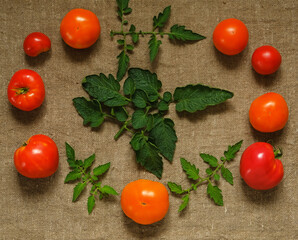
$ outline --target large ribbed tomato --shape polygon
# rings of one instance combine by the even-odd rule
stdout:
[[[149,180],[141,179],[129,183],[125,187],[122,192],[121,197],[121,205],[122,209],[127,216],[136,222],[140,224],[146,225],[154,223],[164,218],[168,210],[169,206],[169,199],[168,192],[165,186],[161,183]]]
[[[12,77],[9,84],[7,89],[8,99],[12,105],[21,110],[26,111],[30,111],[35,109],[39,107],[43,103],[45,96],[45,89],[43,81],[39,74],[32,70],[23,69],[16,72]]]
[[[16,168],[19,173],[26,177],[31,178],[44,178],[49,176],[56,172],[58,166],[59,160],[59,156],[58,149],[54,141],[49,137],[45,135],[39,134],[40,135],[35,135],[29,138],[27,142],[22,146],[15,151],[14,158],[14,163]]]

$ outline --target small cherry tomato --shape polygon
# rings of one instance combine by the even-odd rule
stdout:
[[[62,37],[66,44],[74,48],[78,49],[82,49],[87,48],[94,44],[97,40],[100,34],[101,29],[99,21],[96,15],[92,12],[88,10],[82,9],[73,9],[65,15],[61,22],[60,27],[60,32]]]
[[[121,197],[121,205],[122,209],[126,215],[134,221],[140,224],[146,225],[154,223],[164,218],[168,210],[169,206],[169,199],[168,192],[165,186],[161,183],[149,180],[141,179],[132,182],[126,185],[122,192]]]
[[[233,18],[229,18],[229,19],[224,20],[219,23],[214,30],[213,35],[213,42],[215,46],[218,50],[224,54],[229,55],[235,55],[243,51],[247,45],[249,37],[249,34],[247,28],[243,22],[237,19]]]
[[[15,151],[14,158],[14,163],[16,168],[19,173],[26,177],[31,178],[44,178],[49,176],[56,172],[58,167],[59,159],[58,149],[54,141],[49,137],[45,135],[39,134],[40,135],[35,135],[29,138],[27,142],[22,146]]]
[[[34,71],[26,69],[23,69],[16,72],[12,77],[9,84],[7,89],[8,99],[12,105],[21,110],[26,111],[30,111],[35,109],[39,107],[43,102],[45,95],[45,89],[43,81],[39,74]]]
[[[26,37],[24,41],[23,46],[25,52],[28,56],[35,57],[39,55],[40,53],[45,52],[50,50],[51,46],[51,42],[48,36],[40,32],[33,32]]]
[[[280,94],[272,92],[270,92],[260,96],[253,101],[250,107],[249,112],[249,119],[252,126],[257,130],[261,132],[274,132],[282,129],[286,124],[288,119],[289,113],[288,107],[286,102],[284,98]]]
[[[271,46],[264,46],[257,48],[254,52],[251,61],[253,67],[256,72],[262,75],[267,75],[271,74],[275,72],[279,69],[282,59],[280,54],[278,50]]]
[[[272,188],[278,185],[282,179],[284,174],[284,171],[282,163],[277,157],[278,155],[281,156],[280,151],[274,152],[272,145],[264,142],[256,142],[248,147],[243,153],[240,162],[240,172],[241,176],[248,186],[254,189],[259,190],[267,190]]]

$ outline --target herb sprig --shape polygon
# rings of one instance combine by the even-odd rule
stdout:
[[[169,32],[163,30],[170,16],[171,12],[171,6],[168,6],[161,12],[156,16],[153,17],[153,23],[151,31],[136,30],[135,25],[131,24],[129,30],[125,32],[124,28],[129,22],[125,19],[125,15],[131,14],[132,10],[128,5],[129,0],[117,0],[118,9],[117,13],[119,18],[121,22],[121,29],[118,31],[111,30],[110,35],[112,37],[118,35],[122,36],[122,39],[118,39],[117,42],[122,48],[121,53],[117,56],[118,62],[118,66],[117,79],[118,81],[122,80],[128,69],[129,65],[129,52],[133,51],[136,43],[138,43],[140,36],[144,37],[145,35],[149,35],[150,39],[148,43],[149,49],[150,61],[153,62],[157,55],[159,50],[159,48],[162,43],[161,39],[165,36],[167,36],[172,40],[176,40],[186,42],[193,41],[197,41],[205,39],[206,37],[185,28],[185,26],[176,24],[171,27]],[[131,36],[131,44],[128,43],[127,36]]]
[[[75,156],[75,152],[73,148],[66,142],[66,149],[67,161],[71,170],[66,177],[64,182],[67,183],[74,181],[80,180],[74,188],[72,201],[75,202],[89,183],[92,185],[88,199],[87,204],[88,213],[90,214],[94,208],[95,202],[97,196],[100,200],[111,195],[119,195],[111,186],[106,185],[102,186],[102,184],[99,180],[99,177],[109,170],[110,166],[109,162],[105,164],[100,165],[93,169],[92,174],[90,168],[93,164],[95,159],[95,154],[92,155],[84,160],[85,161],[80,160],[76,160]]]
[[[228,150],[224,152],[224,157],[220,157],[221,163],[219,162],[217,158],[209,154],[201,153],[200,156],[209,166],[206,170],[207,177],[202,177],[199,173],[199,169],[193,164],[192,164],[183,158],[180,159],[181,165],[187,176],[193,182],[190,187],[186,189],[182,189],[182,186],[174,182],[168,182],[168,186],[171,191],[176,194],[182,196],[182,202],[178,210],[180,212],[186,208],[189,202],[191,192],[196,190],[200,185],[207,183],[207,193],[209,197],[213,200],[216,205],[223,206],[223,197],[221,189],[219,188],[217,184],[220,179],[219,171],[221,175],[229,184],[233,185],[233,176],[231,171],[224,165],[234,159],[236,154],[240,149],[243,141],[242,140],[232,146],[228,146]],[[215,186],[213,182],[216,182]]]

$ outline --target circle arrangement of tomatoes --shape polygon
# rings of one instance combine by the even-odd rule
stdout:
[[[35,57],[39,55],[40,53],[48,51],[51,47],[51,42],[48,36],[40,32],[33,32],[26,37],[24,41],[23,46],[25,52],[28,56]]]
[[[267,190],[272,188],[278,185],[282,179],[284,174],[283,166],[280,160],[276,158],[273,147],[269,144],[264,142],[256,142],[248,147],[243,153],[241,158],[240,165],[240,172],[241,176],[248,186],[254,189],[259,190]]]
[[[26,177],[31,178],[44,178],[50,176],[55,173],[58,167],[59,159],[58,149],[54,141],[49,137],[45,135],[39,134],[40,135],[35,135],[29,138],[27,142],[22,146],[15,151],[14,158],[14,163],[16,168],[19,173]]]
[[[249,119],[252,126],[257,130],[261,132],[274,132],[282,129],[286,124],[288,119],[289,113],[288,107],[286,102],[284,98],[280,94],[272,92],[270,92],[260,96],[253,101],[250,107],[249,112]]]
[[[229,18],[229,19],[224,20],[219,23],[214,30],[213,35],[213,42],[215,46],[218,50],[224,54],[229,55],[235,55],[243,51],[247,45],[249,37],[249,34],[247,28],[243,22],[237,19],[233,18]]]
[[[140,224],[146,225],[154,223],[159,221],[164,218],[168,210],[169,206],[169,199],[168,192],[165,186],[161,183],[149,180],[141,179],[129,183],[125,187],[122,192],[121,197],[121,206],[124,213],[130,218],[136,222]]]
[[[43,81],[39,74],[32,70],[23,69],[16,72],[12,77],[9,83],[7,90],[8,98],[11,104],[17,108],[24,111],[30,111],[35,109],[39,107],[43,103],[45,96],[45,89]]]
[[[87,48],[94,44],[97,40],[100,34],[101,29],[99,21],[96,15],[92,12],[88,10],[82,9],[74,9],[69,11],[61,21],[60,30],[61,35],[66,44],[74,48],[78,49],[82,49]]]
[[[267,75],[271,74],[275,72],[279,69],[282,59],[280,54],[278,50],[271,46],[264,46],[257,48],[254,52],[251,61],[253,67],[256,72],[262,75]]]

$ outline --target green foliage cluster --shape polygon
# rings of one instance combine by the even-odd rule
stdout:
[[[182,186],[174,182],[168,182],[168,186],[172,192],[182,197],[182,202],[180,206],[178,211],[180,212],[185,209],[189,202],[190,197],[190,193],[198,188],[201,184],[207,183],[207,193],[209,197],[213,200],[216,205],[223,206],[223,197],[222,192],[218,185],[220,178],[219,172],[221,172],[221,176],[229,183],[233,186],[233,176],[231,172],[225,165],[228,162],[232,161],[235,157],[236,154],[240,149],[243,141],[242,140],[232,146],[228,146],[228,150],[224,151],[224,156],[220,158],[221,162],[219,162],[217,158],[209,154],[201,153],[200,156],[206,164],[210,165],[206,170],[207,177],[202,177],[199,173],[199,169],[195,165],[190,163],[186,159],[182,158],[180,160],[182,168],[185,172],[188,178],[193,182],[190,187],[186,189],[182,189]],[[214,180],[215,184],[211,182]]]

